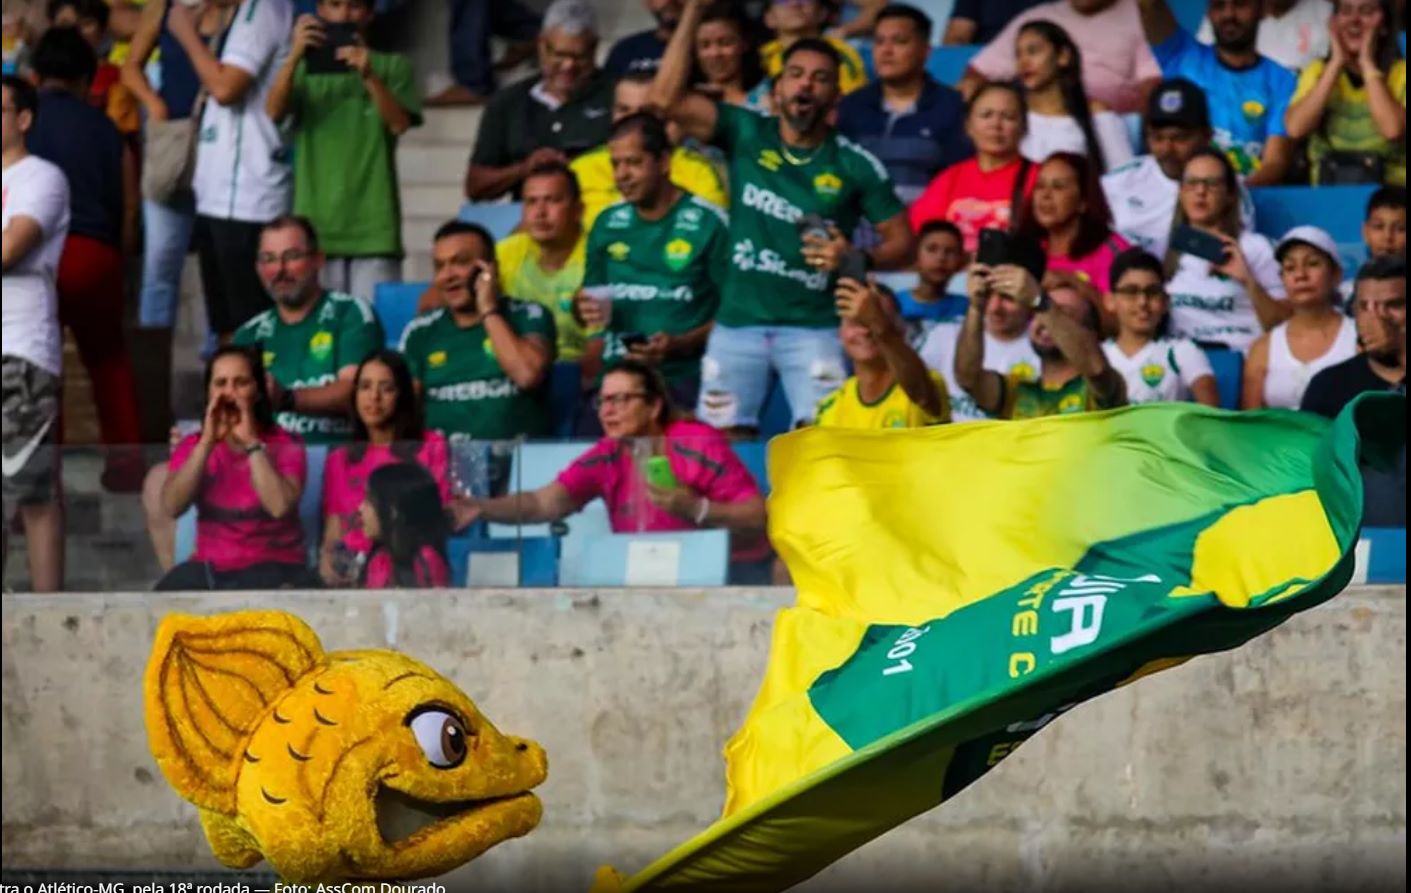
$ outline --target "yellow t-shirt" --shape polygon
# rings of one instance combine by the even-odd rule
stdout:
[[[950,422],[950,407],[948,393],[944,379],[935,371],[929,372],[941,395],[941,413],[932,417],[909,398],[899,384],[894,383],[878,401],[870,404],[863,401],[858,392],[858,380],[856,376],[849,377],[841,387],[820,402],[816,412],[815,422],[818,426],[877,430],[915,428]]]
[[[603,209],[623,199],[615,184],[608,147],[604,145],[578,156],[570,165],[579,183],[584,207],[583,222],[585,231],[590,230],[595,219]],[[677,147],[672,154],[670,170],[671,183],[723,209],[728,206],[728,195],[719,171],[702,153],[685,147]]]
[[[1392,144],[1378,132],[1370,111],[1365,88],[1354,87],[1350,78],[1344,71],[1338,78],[1325,110],[1323,123],[1309,138],[1308,153],[1313,180],[1317,182],[1319,160],[1330,150],[1378,153],[1386,157],[1386,182],[1396,185],[1406,185],[1406,144],[1404,138]],[[1326,64],[1324,60],[1316,60],[1301,72],[1293,101],[1298,101],[1311,92],[1321,77]],[[1387,76],[1389,91],[1400,104],[1406,106],[1406,62],[1398,59],[1392,66]]]
[[[582,357],[587,336],[572,315],[573,298],[581,286],[584,274],[586,234],[580,238],[563,267],[556,271],[546,271],[539,265],[540,247],[525,233],[517,232],[498,242],[496,256],[502,292],[510,297],[543,305],[553,316],[557,330],[557,359],[575,361]]]
[[[825,40],[839,53],[841,59],[840,78],[840,88],[843,94],[847,94],[867,84],[866,68],[858,52],[849,43],[832,36],[825,36]],[[765,73],[771,78],[777,77],[781,70],[784,48],[780,40],[773,40],[761,47],[760,54]]]

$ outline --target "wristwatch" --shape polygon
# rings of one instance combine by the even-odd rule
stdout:
[[[265,445],[262,441],[256,440],[254,442],[244,448],[244,453],[248,456],[252,455],[255,453],[265,451]]]

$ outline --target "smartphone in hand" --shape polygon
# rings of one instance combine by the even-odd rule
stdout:
[[[839,263],[837,274],[839,279],[851,279],[863,284],[867,282],[867,257],[861,250],[851,249],[844,254]]]
[[[816,238],[826,240],[831,239],[828,221],[818,214],[812,213],[807,213],[798,218],[796,225],[801,241],[808,241]]]
[[[1200,258],[1218,266],[1227,262],[1229,252],[1224,242],[1214,235],[1187,225],[1182,225],[1173,230],[1170,239],[1170,247],[1179,252]]]
[[[679,487],[679,483],[670,465],[668,457],[664,456],[652,456],[645,461],[645,477],[648,484],[659,489],[675,489]]]
[[[311,74],[329,74],[347,72],[349,68],[346,63],[336,57],[338,50],[344,47],[357,45],[359,38],[356,27],[351,23],[343,22],[333,23],[321,22],[324,38],[323,44],[307,49],[304,58],[307,72]]]
[[[629,351],[638,347],[645,346],[649,339],[645,334],[634,332],[623,334],[620,339],[624,349]]]

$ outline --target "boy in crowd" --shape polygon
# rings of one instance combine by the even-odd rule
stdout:
[[[837,0],[772,0],[765,14],[764,23],[776,35],[775,39],[764,44],[759,51],[766,75],[773,79],[781,73],[785,52],[800,40],[809,38],[825,40],[839,56],[839,83],[843,94],[847,94],[865,85],[867,81],[865,66],[856,50],[845,41],[824,32],[835,11]]]
[[[1117,320],[1117,336],[1104,342],[1103,348],[1109,362],[1125,378],[1129,403],[1193,400],[1211,407],[1220,405],[1218,389],[1210,363],[1202,350],[1189,339],[1165,337],[1170,303],[1164,287],[1164,270],[1159,259],[1137,247],[1125,251],[1114,260],[1110,273],[1111,286],[1106,298],[1107,310]]]
[[[966,260],[962,235],[958,227],[950,221],[936,219],[925,223],[919,232],[916,267],[919,282],[913,289],[902,291],[896,297],[901,316],[906,324],[909,342],[918,348],[936,323],[959,318],[964,315],[968,302],[965,296],[950,294],[948,288],[951,279],[964,268]]]
[[[310,220],[320,235],[326,258],[322,276],[325,287],[371,301],[376,283],[401,281],[401,211],[395,159],[396,139],[421,121],[413,67],[404,55],[370,51],[365,41],[374,10],[371,0],[318,0],[316,16],[302,15],[294,25],[291,52],[278,72],[264,108],[276,123],[293,118],[294,182],[293,212]],[[328,50],[329,33],[348,25],[356,31],[355,42]]]
[[[1404,187],[1382,186],[1369,197],[1361,232],[1368,258],[1405,254],[1407,214],[1406,207],[1406,191]],[[1341,283],[1340,292],[1348,315],[1355,315],[1353,303],[1356,279],[1350,278]]]

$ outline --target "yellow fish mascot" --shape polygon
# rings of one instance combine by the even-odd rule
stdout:
[[[367,650],[325,653],[315,633],[299,618],[279,611],[248,611],[209,616],[170,615],[160,623],[144,678],[145,716],[151,754],[178,794],[198,807],[203,828],[216,857],[229,868],[248,868],[265,858],[284,880],[297,883],[414,879],[440,875],[471,860],[499,842],[529,833],[541,818],[542,806],[531,790],[547,778],[547,757],[538,743],[501,734],[457,686],[420,662],[390,650]]]

